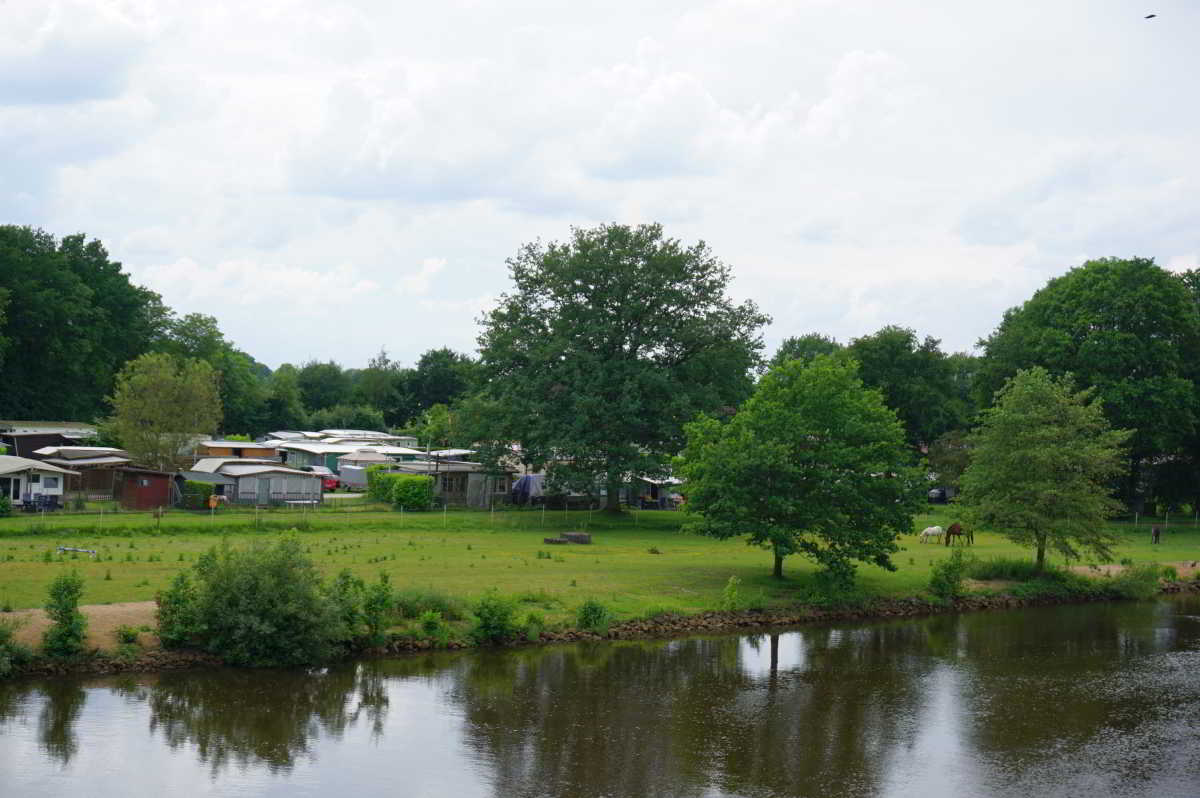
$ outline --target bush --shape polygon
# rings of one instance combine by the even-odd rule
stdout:
[[[12,503],[10,497],[0,495],[0,517],[6,517],[12,515]]]
[[[157,633],[164,648],[178,648],[194,644],[202,634],[198,614],[199,608],[198,591],[188,571],[180,571],[173,579],[169,587],[164,591],[159,591],[156,596]]]
[[[181,494],[182,505],[185,509],[200,510],[208,509],[208,501],[214,490],[214,485],[207,483],[188,480],[184,484]]]
[[[540,638],[547,625],[545,615],[538,611],[529,611],[526,616],[523,625],[525,638],[530,642],[537,642]]]
[[[951,601],[964,595],[965,591],[962,583],[971,563],[965,556],[962,549],[954,549],[949,557],[940,560],[933,564],[929,581],[929,590],[936,596],[944,601]]]
[[[592,632],[601,635],[606,634],[613,620],[613,614],[606,605],[594,599],[587,599],[576,611],[576,625],[580,630]]]
[[[138,644],[140,631],[134,627],[126,625],[119,625],[115,631],[117,641],[121,644],[134,645]]]
[[[43,647],[46,654],[53,657],[64,658],[75,656],[83,652],[88,620],[78,609],[83,589],[83,579],[76,571],[63,572],[51,583],[45,608],[52,624],[46,631],[43,638]]]
[[[1021,559],[997,557],[985,560],[974,560],[969,562],[967,566],[966,575],[976,580],[999,580],[1023,582],[1045,578],[1046,574],[1056,570],[1049,566],[1043,572],[1039,572],[1035,561],[1028,559]]]
[[[29,648],[15,641],[15,634],[22,624],[19,620],[0,619],[0,678],[6,678],[17,673],[32,660],[33,654]]]
[[[192,644],[219,656],[230,664],[246,666],[281,666],[311,664],[328,660],[355,634],[346,624],[345,609],[336,598],[337,589],[326,589],[313,563],[304,556],[299,542],[292,538],[285,538],[272,545],[257,544],[241,551],[224,546],[207,551],[192,568],[195,585],[177,578],[168,592],[160,597],[160,637],[175,644]],[[169,608],[165,625],[163,607]]]
[[[459,600],[432,588],[407,588],[396,592],[394,599],[397,612],[402,618],[411,619],[419,617],[425,611],[434,610],[440,613],[446,620],[461,620],[465,614],[463,605]]]
[[[434,500],[434,484],[432,476],[409,474],[390,474],[389,476],[391,484],[390,499],[395,508],[407,511],[427,511],[432,508]]]
[[[472,609],[476,620],[470,635],[479,643],[502,643],[514,637],[519,631],[514,621],[516,606],[514,602],[499,595],[494,590],[488,592],[476,602]]]
[[[373,645],[381,645],[385,640],[384,632],[390,624],[393,613],[397,605],[390,584],[388,574],[381,572],[378,581],[366,588],[363,606],[363,614],[368,633],[368,642]]]
[[[367,486],[367,496],[371,501],[386,502],[391,502],[391,482],[387,479],[392,473],[387,465],[369,465],[366,470]]]
[[[1162,567],[1155,564],[1145,564],[1129,568],[1108,580],[1108,588],[1115,593],[1117,597],[1136,600],[1146,600],[1152,598],[1158,593],[1160,585],[1159,580],[1162,573]]]

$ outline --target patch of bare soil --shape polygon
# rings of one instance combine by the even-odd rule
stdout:
[[[1071,566],[1070,571],[1088,576],[1116,576],[1125,570],[1126,566],[1118,564],[1106,564],[1097,566],[1081,565]],[[1200,561],[1195,560],[1160,563],[1160,565],[1174,567],[1179,580],[1194,580],[1200,571]]]
[[[116,628],[123,625],[138,628],[144,625],[153,628],[155,624],[155,601],[97,605],[84,605],[79,608],[88,619],[87,647],[113,651],[117,647]],[[40,646],[43,634],[51,623],[43,609],[27,609],[5,614],[4,618],[21,619],[23,624],[16,634],[16,640],[34,647]],[[158,647],[158,639],[153,633],[143,632],[138,640],[143,646]]]

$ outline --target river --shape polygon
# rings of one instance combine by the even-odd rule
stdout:
[[[96,679],[64,679],[0,684],[0,798],[165,796],[559,796],[899,796],[903,797],[1200,796],[1200,598],[1146,603],[1096,604],[857,624],[836,624],[775,633],[455,653],[363,662],[310,672],[220,670]]]

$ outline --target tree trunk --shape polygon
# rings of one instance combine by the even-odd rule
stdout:
[[[1037,543],[1036,571],[1041,574],[1044,570],[1045,564],[1045,557],[1046,541],[1044,536],[1037,536]]]
[[[783,562],[784,556],[777,546],[773,548],[774,560],[773,577],[777,579],[783,579]]]
[[[607,490],[606,501],[604,511],[607,513],[620,513],[620,498],[621,482],[618,476],[610,474],[607,477]]]

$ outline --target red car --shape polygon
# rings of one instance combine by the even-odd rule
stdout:
[[[336,491],[340,486],[340,481],[337,475],[332,472],[329,468],[322,466],[313,466],[308,469],[311,473],[319,475],[322,479],[323,490],[328,491]]]

